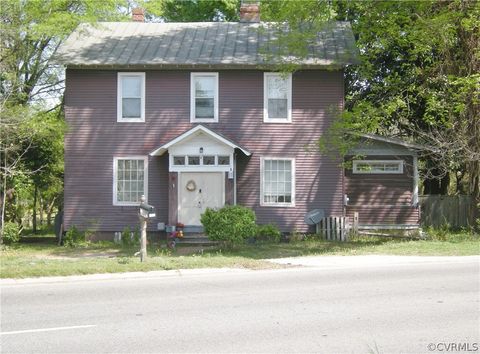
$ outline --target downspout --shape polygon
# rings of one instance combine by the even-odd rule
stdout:
[[[233,174],[234,176],[233,180],[234,184],[233,189],[234,187],[234,197],[233,204],[236,205],[237,203],[237,195],[236,180],[237,176],[236,172],[237,168],[236,160],[237,154],[238,153],[234,152],[234,162],[233,160],[234,165]]]
[[[413,191],[412,204],[414,207],[418,207],[419,199],[419,185],[418,164],[418,158],[415,154],[413,157]]]

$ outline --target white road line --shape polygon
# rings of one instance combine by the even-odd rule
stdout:
[[[96,325],[79,325],[81,326],[76,326],[58,327],[48,328],[38,329],[20,330],[18,331],[0,332],[0,335],[6,335],[17,334],[28,333],[43,332],[52,331],[65,330],[83,328],[89,328],[98,326]]]

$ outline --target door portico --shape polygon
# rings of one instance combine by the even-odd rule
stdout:
[[[169,156],[169,186],[168,205],[169,213],[168,224],[175,224],[179,222],[188,225],[201,225],[200,216],[208,208],[220,208],[226,204],[235,204],[235,167],[235,154],[236,148],[249,157],[250,152],[234,143],[230,140],[201,125],[198,125],[150,153],[151,156],[158,156],[168,152]]]

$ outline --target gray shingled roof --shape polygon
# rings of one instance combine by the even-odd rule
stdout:
[[[56,61],[69,67],[124,67],[128,68],[141,67],[197,67],[234,68],[255,67],[273,62],[266,59],[265,54],[270,40],[275,37],[277,29],[264,23],[201,22],[189,23],[151,23],[129,22],[106,22],[94,26],[83,24],[78,27],[62,45],[56,55]],[[309,56],[296,61],[306,67],[333,66],[341,66],[357,63],[357,49],[349,22],[335,22],[325,27],[318,35],[317,42],[309,48]]]

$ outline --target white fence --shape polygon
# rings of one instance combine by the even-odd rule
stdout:
[[[350,230],[350,222],[349,217],[339,216],[330,216],[322,219],[316,226],[316,233],[322,236],[325,240],[340,241],[347,241]]]

